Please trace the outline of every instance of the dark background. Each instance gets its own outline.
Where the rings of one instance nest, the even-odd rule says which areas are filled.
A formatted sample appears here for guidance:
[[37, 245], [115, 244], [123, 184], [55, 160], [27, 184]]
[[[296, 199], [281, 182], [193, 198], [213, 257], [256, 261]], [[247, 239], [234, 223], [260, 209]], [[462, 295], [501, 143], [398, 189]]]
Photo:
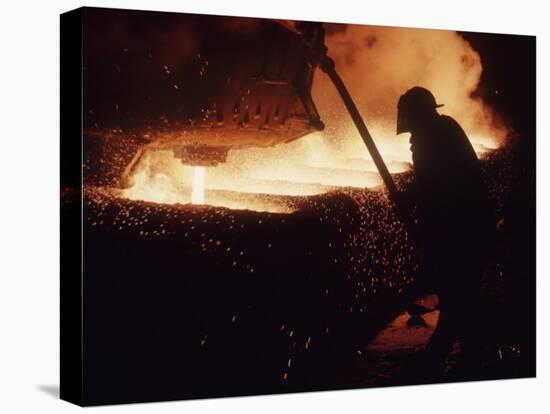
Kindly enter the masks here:
[[464, 37], [480, 55], [483, 67], [483, 71], [479, 86], [476, 92], [483, 100], [493, 107], [506, 123], [520, 134], [525, 144], [531, 147], [534, 153], [535, 147], [536, 112], [536, 38], [531, 36], [466, 32], [459, 32]]

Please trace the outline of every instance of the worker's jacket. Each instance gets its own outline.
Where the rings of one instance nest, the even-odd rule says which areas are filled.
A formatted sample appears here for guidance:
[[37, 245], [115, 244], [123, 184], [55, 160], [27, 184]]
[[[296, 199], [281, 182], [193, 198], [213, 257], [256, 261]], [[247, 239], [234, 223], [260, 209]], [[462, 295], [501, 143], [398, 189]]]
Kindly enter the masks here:
[[464, 131], [454, 119], [445, 115], [439, 115], [421, 132], [415, 132], [410, 139], [415, 178], [410, 192], [417, 206], [420, 235], [434, 243], [448, 242], [476, 244], [477, 239], [481, 233], [486, 231], [489, 218], [487, 196], [479, 162], [473, 148]]

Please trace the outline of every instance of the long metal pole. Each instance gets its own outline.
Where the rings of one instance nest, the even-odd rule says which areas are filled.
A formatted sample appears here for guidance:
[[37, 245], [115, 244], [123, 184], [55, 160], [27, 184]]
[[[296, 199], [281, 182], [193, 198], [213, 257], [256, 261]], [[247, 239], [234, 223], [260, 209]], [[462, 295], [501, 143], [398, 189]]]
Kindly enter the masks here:
[[398, 191], [386, 165], [377, 148], [374, 141], [367, 128], [345, 85], [335, 69], [334, 61], [329, 57], [325, 55], [320, 62], [320, 68], [327, 73], [340, 95], [351, 117], [363, 140], [380, 174], [385, 185], [389, 192], [390, 197], [396, 202]]

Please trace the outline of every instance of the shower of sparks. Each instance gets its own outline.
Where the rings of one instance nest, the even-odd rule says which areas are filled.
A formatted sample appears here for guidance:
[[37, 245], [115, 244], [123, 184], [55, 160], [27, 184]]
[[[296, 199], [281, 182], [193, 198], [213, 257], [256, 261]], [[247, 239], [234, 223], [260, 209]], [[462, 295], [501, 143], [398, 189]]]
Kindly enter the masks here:
[[[255, 297], [271, 299], [264, 287], [287, 281], [292, 288], [302, 290], [273, 314], [274, 320], [271, 335], [278, 340], [279, 370], [269, 371], [268, 375], [277, 376], [281, 382], [292, 381], [308, 372], [306, 367], [318, 358], [316, 343], [341, 340], [338, 321], [360, 321], [363, 327], [380, 317], [381, 305], [398, 301], [417, 284], [418, 258], [405, 230], [383, 191], [347, 187], [316, 195], [264, 195], [257, 202], [294, 206], [291, 211], [268, 211], [258, 204], [262, 211], [204, 205], [200, 208], [190, 208], [184, 204], [190, 197], [191, 189], [174, 202], [130, 200], [112, 189], [85, 185], [84, 192], [87, 231], [91, 234], [111, 234], [115, 232], [134, 236], [145, 243], [167, 246], [176, 244], [183, 257], [193, 257], [212, 272], [221, 267], [224, 271], [219, 283], [230, 279], [231, 285], [246, 287], [238, 292], [254, 292]], [[255, 342], [257, 335], [265, 335], [263, 322], [256, 324], [263, 305], [257, 304], [246, 310], [229, 307], [204, 323], [190, 338], [196, 348], [215, 356], [232, 329], [239, 330], [243, 344]], [[510, 159], [511, 153], [502, 149], [488, 154], [482, 165], [491, 198], [501, 211], [502, 201], [511, 190], [514, 180]], [[318, 327], [318, 312], [308, 299], [312, 292], [324, 292], [321, 305], [337, 319], [328, 319]], [[520, 350], [515, 345], [499, 344], [500, 354], [496, 348], [492, 357], [499, 362], [521, 358]], [[294, 270], [290, 279], [281, 279], [288, 267], [281, 257], [301, 257], [299, 261], [292, 264]], [[394, 176], [399, 188], [403, 188], [411, 178], [411, 172]], [[301, 304], [303, 311], [298, 318], [287, 310]], [[208, 283], [197, 290], [203, 294], [212, 290], [212, 284]], [[215, 190], [209, 190], [208, 203], [216, 194]], [[171, 185], [159, 178], [159, 182], [172, 191]], [[307, 278], [312, 273], [331, 277]], [[172, 200], [166, 193], [157, 200]], [[358, 349], [365, 355], [363, 348], [353, 348], [349, 346], [355, 354]], [[74, 202], [79, 203], [78, 192], [74, 192]], [[252, 203], [254, 198], [243, 200], [243, 204]], [[244, 197], [245, 193], [237, 193], [238, 198]], [[503, 271], [497, 265], [493, 271]]]

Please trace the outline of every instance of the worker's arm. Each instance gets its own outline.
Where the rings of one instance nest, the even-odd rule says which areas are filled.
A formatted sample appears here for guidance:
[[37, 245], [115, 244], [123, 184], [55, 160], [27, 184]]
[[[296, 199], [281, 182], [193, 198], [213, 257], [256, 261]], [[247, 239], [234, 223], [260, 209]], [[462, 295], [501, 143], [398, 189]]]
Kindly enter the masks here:
[[391, 199], [396, 205], [399, 214], [403, 219], [410, 220], [414, 208], [418, 201], [417, 187], [415, 182], [413, 182], [408, 185], [406, 189], [398, 192], [393, 196], [390, 195]]

